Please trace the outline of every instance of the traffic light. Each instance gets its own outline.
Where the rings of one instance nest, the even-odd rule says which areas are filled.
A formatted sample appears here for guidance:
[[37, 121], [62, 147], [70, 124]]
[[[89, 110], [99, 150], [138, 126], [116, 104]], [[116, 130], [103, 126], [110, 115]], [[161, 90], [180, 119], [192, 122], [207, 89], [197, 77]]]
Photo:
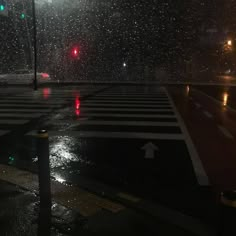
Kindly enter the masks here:
[[11, 165], [15, 162], [15, 158], [13, 156], [9, 156], [8, 160], [8, 164]]
[[4, 16], [8, 16], [7, 1], [5, 0], [0, 0], [0, 15]]
[[78, 46], [74, 46], [71, 50], [71, 57], [74, 59], [79, 59], [80, 54], [80, 50]]
[[21, 19], [25, 19], [26, 16], [25, 13], [21, 13], [20, 17]]
[[0, 6], [0, 11], [4, 11], [5, 9], [5, 7], [2, 3]]

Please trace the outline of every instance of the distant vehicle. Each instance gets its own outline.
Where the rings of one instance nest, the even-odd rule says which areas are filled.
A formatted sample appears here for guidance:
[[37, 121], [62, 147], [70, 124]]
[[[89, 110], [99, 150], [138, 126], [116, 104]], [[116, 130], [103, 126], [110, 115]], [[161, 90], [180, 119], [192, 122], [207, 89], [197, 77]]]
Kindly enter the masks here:
[[[32, 82], [34, 78], [34, 73], [32, 70], [24, 69], [19, 69], [21, 70], [17, 70], [13, 73], [9, 74], [0, 74], [0, 84], [1, 82], [4, 83], [32, 83]], [[37, 72], [37, 81], [40, 83], [48, 82], [51, 80], [49, 75], [48, 73], [40, 72], [42, 73]]]

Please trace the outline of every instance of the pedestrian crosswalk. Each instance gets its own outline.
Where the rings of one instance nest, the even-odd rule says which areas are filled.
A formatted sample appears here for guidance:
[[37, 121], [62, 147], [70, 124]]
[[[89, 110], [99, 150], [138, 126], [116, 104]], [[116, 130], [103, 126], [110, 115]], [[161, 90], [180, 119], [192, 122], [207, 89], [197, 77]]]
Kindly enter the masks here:
[[0, 137], [5, 135], [11, 133], [11, 131], [19, 130], [24, 126], [30, 124], [35, 120], [48, 115], [52, 113], [52, 111], [58, 110], [62, 108], [67, 104], [71, 104], [75, 97], [82, 97], [93, 93], [102, 88], [100, 87], [90, 87], [84, 86], [80, 88], [73, 87], [64, 89], [42, 88], [37, 91], [33, 91], [29, 89], [23, 88], [7, 88], [0, 91]]
[[[195, 180], [192, 176], [192, 165], [200, 185], [207, 185], [208, 181], [207, 177], [203, 169], [187, 131], [167, 91], [164, 87], [160, 87], [147, 89], [127, 87], [125, 89], [121, 87], [117, 87], [108, 89], [96, 95], [82, 101], [78, 107], [68, 110], [57, 119], [55, 118], [45, 124], [46, 129], [48, 129], [50, 137], [74, 137], [78, 138], [77, 142], [81, 143], [83, 138], [85, 143], [90, 143], [91, 147], [88, 146], [86, 150], [82, 151], [80, 155], [86, 155], [86, 158], [96, 159], [107, 155], [107, 162], [111, 158], [119, 158], [132, 159], [132, 155], [136, 155], [139, 159], [143, 156], [143, 151], [142, 147], [147, 147], [147, 152], [155, 146], [158, 151], [158, 155], [163, 155], [167, 153], [168, 159], [162, 157], [162, 165], [166, 172], [167, 178], [171, 181], [173, 173], [177, 176], [183, 168], [187, 173], [179, 176], [180, 181], [187, 182], [186, 176], [190, 176], [193, 184]], [[116, 151], [120, 149], [127, 149], [127, 153], [122, 153], [117, 157]], [[35, 134], [34, 129], [27, 134]], [[173, 162], [173, 168], [167, 165]], [[111, 151], [108, 156], [108, 151], [104, 151], [107, 149]], [[109, 145], [114, 148], [112, 151]], [[168, 171], [168, 168], [174, 172]], [[169, 163], [168, 158], [171, 158]]]
[[[169, 138], [175, 138], [177, 134], [182, 134], [181, 129], [179, 125], [174, 111], [164, 88], [158, 88], [150, 93], [147, 91], [133, 91], [129, 89], [123, 93], [122, 86], [119, 93], [119, 88], [109, 89], [81, 102], [79, 112], [77, 112], [72, 119], [65, 115], [63, 119], [58, 120], [56, 125], [49, 122], [47, 128], [52, 129], [53, 125], [58, 131], [58, 127], [65, 127], [62, 125], [69, 122], [71, 124], [68, 129], [74, 132], [78, 131], [79, 132], [83, 131], [86, 137], [86, 132], [99, 132], [106, 131], [109, 137], [109, 132], [113, 138], [115, 135], [113, 131], [118, 132], [119, 130], [123, 132], [137, 133], [139, 137], [139, 132], [145, 132], [145, 137], [153, 138], [156, 131], [159, 134], [165, 134]], [[123, 137], [123, 135], [117, 133], [117, 137]], [[152, 127], [151, 129], [147, 127]]]

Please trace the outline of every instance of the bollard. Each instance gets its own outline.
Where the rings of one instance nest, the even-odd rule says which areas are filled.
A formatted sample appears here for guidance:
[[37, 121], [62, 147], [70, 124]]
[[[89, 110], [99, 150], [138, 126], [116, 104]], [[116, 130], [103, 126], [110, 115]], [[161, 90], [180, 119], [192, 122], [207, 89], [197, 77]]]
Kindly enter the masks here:
[[46, 130], [39, 130], [37, 136], [37, 145], [38, 163], [39, 173], [38, 171], [39, 183], [40, 207], [39, 211], [38, 232], [38, 236], [43, 236], [50, 235], [51, 223], [51, 197], [50, 176], [49, 155], [49, 145], [48, 134]]
[[220, 198], [221, 218], [219, 234], [220, 236], [231, 235], [236, 235], [236, 223], [235, 225], [236, 219], [236, 191], [226, 191], [221, 193]]
[[38, 163], [39, 173], [38, 171], [39, 181], [39, 187], [40, 203], [40, 207], [46, 208], [50, 208], [51, 210], [51, 197], [50, 176], [49, 155], [49, 145], [48, 134], [46, 130], [39, 130], [37, 136], [37, 145]]

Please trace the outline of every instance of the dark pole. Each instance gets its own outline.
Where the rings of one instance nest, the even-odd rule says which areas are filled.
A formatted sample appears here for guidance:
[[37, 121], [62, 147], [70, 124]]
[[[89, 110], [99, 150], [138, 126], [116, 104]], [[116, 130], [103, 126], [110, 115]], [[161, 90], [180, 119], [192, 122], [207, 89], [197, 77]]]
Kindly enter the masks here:
[[35, 0], [32, 0], [32, 7], [33, 23], [33, 37], [34, 45], [33, 43], [34, 47], [34, 77], [33, 81], [34, 89], [36, 92], [38, 88], [37, 83], [37, 40], [36, 36], [37, 38], [37, 34], [36, 17], [35, 4]]
[[50, 175], [49, 154], [49, 143], [48, 134], [46, 130], [39, 130], [37, 136], [37, 146], [38, 164], [39, 170], [38, 174], [39, 180], [39, 185], [40, 205], [39, 220], [38, 235], [41, 236], [50, 235], [51, 219], [51, 192]]

